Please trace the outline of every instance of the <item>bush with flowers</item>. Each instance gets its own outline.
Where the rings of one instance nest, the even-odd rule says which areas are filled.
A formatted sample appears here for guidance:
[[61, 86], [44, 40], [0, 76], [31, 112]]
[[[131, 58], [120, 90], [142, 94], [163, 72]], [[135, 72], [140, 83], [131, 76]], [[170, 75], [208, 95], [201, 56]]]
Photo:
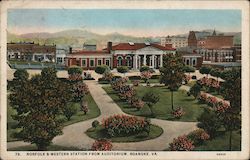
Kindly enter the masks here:
[[74, 83], [84, 80], [83, 79], [81, 75], [81, 74], [76, 73], [74, 74], [70, 74], [68, 78], [69, 82]]
[[206, 100], [206, 104], [207, 102], [208, 106], [213, 107], [218, 103], [218, 101], [216, 97], [212, 96], [208, 97]]
[[131, 106], [137, 109], [138, 110], [139, 110], [144, 107], [144, 103], [145, 105], [144, 101], [140, 100], [142, 99], [137, 98], [133, 98], [131, 102]]
[[181, 118], [185, 113], [182, 108], [183, 107], [177, 107], [177, 110], [176, 108], [173, 112], [172, 110], [172, 116], [173, 114], [174, 118]]
[[172, 151], [190, 151], [194, 149], [195, 147], [193, 143], [195, 143], [189, 139], [188, 138], [186, 135], [184, 135], [173, 139], [173, 142], [169, 144], [169, 149]]
[[110, 140], [104, 139], [98, 139], [100, 140], [96, 140], [93, 144], [91, 148], [92, 151], [111, 151], [113, 146]]
[[124, 115], [114, 115], [107, 118], [103, 119], [102, 124], [107, 134], [112, 137], [117, 136], [124, 136], [130, 134], [137, 134], [146, 130], [147, 126], [150, 125], [145, 119], [141, 118]]
[[71, 91], [73, 96], [73, 101], [76, 102], [80, 102], [85, 95], [89, 94], [89, 89], [87, 85], [81, 81], [78, 82], [73, 84]]
[[110, 82], [111, 82], [114, 76], [113, 73], [109, 72], [105, 72], [103, 75], [103, 80]]
[[207, 101], [207, 99], [208, 97], [206, 93], [200, 93], [198, 97], [198, 101], [201, 103], [206, 103]]
[[195, 146], [196, 145], [202, 144], [202, 143], [210, 138], [210, 135], [203, 129], [197, 129], [193, 131], [188, 134], [187, 137], [194, 142]]
[[126, 77], [121, 78], [114, 80], [116, 81], [111, 82], [111, 86], [113, 90], [118, 91], [120, 91], [120, 88], [124, 86], [128, 80]]
[[225, 101], [219, 101], [214, 107], [214, 108], [217, 113], [223, 113], [230, 107], [229, 103], [228, 103]]
[[145, 71], [141, 72], [141, 79], [143, 79], [146, 84], [151, 77], [152, 77], [152, 73], [149, 71]]

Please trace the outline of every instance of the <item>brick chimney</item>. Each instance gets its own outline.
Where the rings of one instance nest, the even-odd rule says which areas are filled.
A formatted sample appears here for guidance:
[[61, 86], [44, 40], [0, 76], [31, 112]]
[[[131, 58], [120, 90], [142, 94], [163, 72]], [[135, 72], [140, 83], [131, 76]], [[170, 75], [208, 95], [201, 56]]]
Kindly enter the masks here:
[[72, 47], [69, 47], [69, 54], [72, 54]]
[[109, 53], [112, 49], [112, 42], [108, 42], [107, 45], [107, 50]]

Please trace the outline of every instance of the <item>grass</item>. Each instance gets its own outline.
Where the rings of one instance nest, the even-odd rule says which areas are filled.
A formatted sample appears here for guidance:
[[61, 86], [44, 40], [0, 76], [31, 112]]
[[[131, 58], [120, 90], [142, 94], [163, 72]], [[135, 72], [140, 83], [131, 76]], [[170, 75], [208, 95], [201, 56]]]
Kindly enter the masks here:
[[[148, 82], [151, 83], [160, 83], [159, 80], [160, 79], [149, 79]], [[127, 84], [128, 83], [131, 84], [133, 80], [128, 80]], [[145, 81], [144, 80], [140, 80], [140, 83], [145, 83]]]
[[86, 134], [90, 137], [95, 139], [106, 138], [104, 139], [109, 139], [113, 142], [136, 142], [143, 141], [156, 138], [160, 136], [163, 132], [162, 128], [159, 127], [155, 125], [151, 125], [150, 130], [150, 132], [148, 136], [146, 132], [144, 132], [137, 134], [129, 135], [118, 137], [109, 137], [109, 136], [106, 132], [104, 128], [100, 125], [95, 129], [96, 128], [91, 128], [86, 131]]
[[[225, 132], [227, 133], [222, 133], [222, 134], [218, 136], [213, 139], [209, 140], [205, 142], [201, 145], [195, 148], [196, 151], [225, 151], [229, 150], [229, 132]], [[235, 151], [240, 151], [241, 149], [241, 135], [240, 133], [235, 131], [232, 135], [232, 150]]]
[[[75, 147], [68, 147], [56, 145], [50, 145], [49, 147], [48, 145], [47, 151], [83, 151], [87, 149], [82, 149]], [[27, 145], [25, 146], [17, 147], [9, 149], [7, 150], [10, 151], [37, 151], [37, 149], [36, 145]]]
[[[172, 112], [171, 105], [171, 92], [165, 87], [146, 87], [140, 86], [136, 88], [137, 92], [137, 94], [141, 99], [145, 93], [148, 92], [153, 92], [159, 95], [160, 99], [158, 103], [156, 103], [153, 107], [153, 111], [155, 114], [155, 118], [167, 120], [180, 121], [196, 122], [198, 117], [203, 113], [204, 107], [208, 107], [207, 106], [206, 104], [201, 104], [191, 96], [187, 96], [186, 91], [182, 90], [177, 90], [179, 91], [174, 92], [174, 107], [176, 108], [180, 106], [181, 107], [182, 107], [185, 113], [180, 119], [175, 119], [171, 113]], [[120, 100], [116, 92], [112, 90], [113, 89], [109, 86], [104, 86], [106, 87], [103, 87], [106, 92], [120, 107], [124, 112], [133, 115], [147, 117], [151, 117], [151, 113], [149, 108], [146, 104], [139, 112], [137, 109], [133, 108], [125, 101]]]
[[[84, 113], [84, 112], [80, 110], [80, 104], [77, 104], [79, 107], [77, 114], [73, 115], [69, 121], [67, 121], [66, 117], [62, 116], [57, 117], [64, 120], [63, 126], [65, 126], [82, 121], [94, 118], [99, 116], [100, 115], [100, 111], [97, 105], [90, 94], [89, 94], [85, 97], [85, 101], [89, 102], [88, 103], [89, 111], [85, 116]], [[20, 139], [15, 138], [13, 134], [18, 132], [20, 129], [14, 127], [17, 123], [16, 121], [12, 119], [11, 115], [17, 114], [16, 113], [16, 111], [11, 107], [9, 103], [8, 102], [7, 111], [7, 122], [8, 126], [7, 131], [7, 142], [16, 141]]]
[[186, 85], [190, 87], [193, 87], [196, 83], [196, 81], [189, 81]]

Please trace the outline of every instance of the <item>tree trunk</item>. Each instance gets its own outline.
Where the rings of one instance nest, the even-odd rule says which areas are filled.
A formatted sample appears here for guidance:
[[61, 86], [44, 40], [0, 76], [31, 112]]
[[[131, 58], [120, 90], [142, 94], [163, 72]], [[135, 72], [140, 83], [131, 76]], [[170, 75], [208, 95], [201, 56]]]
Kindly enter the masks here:
[[173, 91], [171, 91], [171, 98], [172, 110], [174, 110], [173, 101]]
[[229, 131], [229, 151], [233, 150], [232, 149], [232, 131]]

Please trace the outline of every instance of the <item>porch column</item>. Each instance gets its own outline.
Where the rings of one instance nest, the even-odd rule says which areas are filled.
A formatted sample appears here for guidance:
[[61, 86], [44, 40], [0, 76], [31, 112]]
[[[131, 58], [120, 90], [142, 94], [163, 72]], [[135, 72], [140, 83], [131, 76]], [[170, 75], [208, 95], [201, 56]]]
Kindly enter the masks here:
[[163, 65], [163, 55], [161, 53], [160, 58], [160, 67], [164, 66]]
[[137, 66], [138, 59], [137, 61], [137, 55], [135, 55], [134, 58], [135, 58], [134, 61], [135, 62], [134, 65], [134, 69], [137, 69], [138, 64]]
[[144, 53], [143, 64], [145, 67], [146, 65], [146, 55]]
[[155, 55], [152, 55], [152, 67], [155, 68]]

